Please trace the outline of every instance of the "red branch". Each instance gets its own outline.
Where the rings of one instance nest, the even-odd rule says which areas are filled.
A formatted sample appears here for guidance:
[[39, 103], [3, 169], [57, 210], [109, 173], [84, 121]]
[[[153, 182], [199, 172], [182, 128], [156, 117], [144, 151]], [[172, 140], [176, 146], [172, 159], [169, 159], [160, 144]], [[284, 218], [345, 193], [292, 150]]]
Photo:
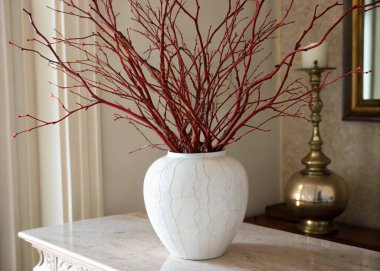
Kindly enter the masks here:
[[[264, 125], [272, 119], [281, 116], [302, 117], [300, 110], [307, 98], [309, 93], [333, 83], [347, 74], [332, 79], [324, 78], [321, 85], [314, 89], [308, 89], [299, 79], [289, 82], [288, 77], [292, 69], [294, 58], [300, 52], [309, 50], [321, 44], [336, 26], [348, 15], [357, 9], [368, 10], [378, 7], [380, 0], [365, 6], [355, 6], [343, 12], [320, 38], [316, 45], [301, 48], [301, 44], [316, 24], [327, 14], [342, 5], [337, 2], [320, 11], [317, 5], [309, 23], [296, 41], [293, 50], [287, 53], [270, 72], [262, 69], [272, 55], [271, 51], [263, 54], [266, 43], [277, 36], [280, 29], [295, 22], [288, 20], [293, 6], [292, 0], [281, 18], [272, 19], [270, 12], [264, 13], [263, 0], [225, 0], [227, 7], [224, 14], [215, 25], [211, 25], [205, 33], [200, 21], [202, 10], [199, 1], [170, 0], [160, 0], [158, 8], [148, 1], [144, 4], [136, 0], [130, 0], [132, 18], [139, 27], [135, 28], [129, 27], [124, 33], [119, 27], [112, 0], [93, 0], [87, 9], [80, 8], [78, 0], [59, 0], [65, 4], [64, 10], [52, 9], [55, 12], [89, 21], [97, 31], [78, 37], [66, 37], [57, 31], [57, 36], [50, 41], [37, 27], [31, 13], [26, 11], [37, 37], [29, 40], [46, 47], [51, 54], [45, 55], [38, 50], [14, 45], [21, 50], [37, 54], [54, 68], [69, 76], [73, 85], [54, 85], [60, 89], [80, 97], [84, 104], [78, 104], [77, 109], [69, 109], [55, 96], [65, 113], [60, 119], [50, 122], [42, 120], [28, 114], [20, 116], [34, 119], [38, 125], [15, 135], [60, 122], [73, 114], [99, 104], [117, 109], [120, 113], [114, 119], [125, 119], [138, 130], [149, 143], [144, 147], [162, 148], [162, 144], [152, 143], [142, 129], [149, 129], [156, 133], [169, 150], [175, 152], [210, 152], [222, 150], [227, 145], [237, 141], [254, 131], [265, 131]], [[58, 43], [78, 51], [82, 59], [63, 59], [56, 49]], [[186, 21], [193, 30], [193, 40], [186, 40], [178, 18]], [[265, 84], [277, 76], [280, 83], [274, 94], [265, 93]], [[134, 40], [135, 36], [148, 44], [145, 52], [135, 47]], [[268, 118], [260, 122], [254, 117], [265, 111], [273, 112]], [[254, 12], [247, 18], [243, 11], [253, 4]], [[349, 73], [361, 72], [356, 70]]]

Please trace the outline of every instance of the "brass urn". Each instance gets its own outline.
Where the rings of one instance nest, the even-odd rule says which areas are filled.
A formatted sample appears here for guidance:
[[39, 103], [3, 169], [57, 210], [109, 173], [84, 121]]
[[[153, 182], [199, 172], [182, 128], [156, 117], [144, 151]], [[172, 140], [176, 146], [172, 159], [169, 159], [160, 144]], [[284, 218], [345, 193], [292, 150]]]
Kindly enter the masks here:
[[[313, 127], [311, 140], [309, 141], [310, 151], [301, 162], [306, 168], [296, 173], [288, 180], [285, 190], [285, 200], [289, 209], [292, 211], [294, 216], [301, 220], [297, 225], [297, 229], [303, 232], [311, 234], [327, 234], [337, 230], [337, 226], [334, 224], [333, 219], [342, 213], [346, 207], [348, 202], [348, 187], [344, 179], [327, 168], [331, 161], [322, 151], [322, 141], [319, 130], [319, 124], [321, 121], [321, 112], [323, 104], [320, 98], [320, 89], [311, 92], [311, 98], [309, 103], [309, 107], [312, 113], [311, 120]], [[308, 72], [310, 76], [310, 82], [313, 89], [319, 86], [322, 72], [330, 68], [318, 68], [316, 61], [314, 68], [308, 69], [300, 69]]]

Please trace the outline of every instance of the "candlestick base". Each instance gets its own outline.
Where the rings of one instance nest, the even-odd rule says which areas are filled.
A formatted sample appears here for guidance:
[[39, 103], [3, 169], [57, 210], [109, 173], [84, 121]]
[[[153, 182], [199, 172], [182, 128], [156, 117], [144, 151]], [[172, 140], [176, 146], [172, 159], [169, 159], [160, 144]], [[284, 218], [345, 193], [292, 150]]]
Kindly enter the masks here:
[[334, 218], [341, 214], [347, 206], [348, 200], [348, 187], [344, 179], [340, 176], [331, 171], [327, 174], [305, 174], [301, 171], [299, 171], [290, 178], [286, 185], [285, 194], [285, 199], [287, 206], [292, 212], [294, 216], [302, 220], [297, 229], [305, 233], [318, 234], [327, 234], [337, 229], [333, 222]]
[[302, 232], [310, 234], [321, 235], [328, 234], [334, 232], [338, 230], [338, 226], [334, 223], [332, 221], [328, 221], [308, 220], [301, 220], [296, 226], [297, 229]]

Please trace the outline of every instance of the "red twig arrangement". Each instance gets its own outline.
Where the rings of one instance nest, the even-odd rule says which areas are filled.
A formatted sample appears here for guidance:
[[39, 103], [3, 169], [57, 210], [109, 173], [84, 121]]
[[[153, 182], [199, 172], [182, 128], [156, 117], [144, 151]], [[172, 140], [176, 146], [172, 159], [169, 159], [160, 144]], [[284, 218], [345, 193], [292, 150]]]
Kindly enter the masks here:
[[[15, 45], [23, 51], [36, 53], [53, 67], [64, 73], [74, 81], [74, 85], [56, 86], [62, 90], [80, 96], [83, 102], [74, 109], [67, 108], [62, 101], [55, 97], [67, 114], [55, 121], [45, 121], [28, 114], [19, 116], [36, 119], [38, 125], [15, 135], [60, 122], [79, 111], [98, 105], [105, 105], [119, 110], [115, 119], [125, 119], [139, 130], [152, 147], [161, 148], [162, 144], [152, 143], [144, 134], [144, 129], [153, 130], [170, 151], [188, 153], [221, 151], [228, 145], [257, 130], [264, 130], [264, 124], [275, 117], [284, 116], [301, 117], [300, 109], [310, 92], [316, 90], [305, 87], [299, 79], [288, 83], [288, 76], [297, 53], [311, 49], [322, 43], [333, 29], [349, 14], [356, 9], [373, 9], [379, 2], [360, 7], [355, 6], [343, 13], [321, 37], [316, 45], [302, 49], [301, 44], [313, 27], [327, 13], [342, 5], [337, 2], [321, 11], [317, 5], [310, 22], [295, 43], [293, 50], [287, 53], [271, 71], [263, 70], [263, 65], [273, 54], [263, 54], [266, 41], [275, 38], [280, 29], [294, 22], [288, 19], [293, 5], [291, 0], [282, 18], [274, 19], [263, 8], [264, 0], [222, 0], [227, 7], [221, 19], [205, 31], [200, 22], [202, 7], [200, 0], [158, 0], [158, 5], [154, 6], [151, 1], [128, 0], [131, 7], [130, 13], [137, 27], [130, 27], [123, 31], [118, 26], [118, 16], [111, 0], [92, 0], [86, 9], [81, 8], [78, 0], [61, 0], [71, 11], [54, 9], [55, 12], [90, 21], [98, 30], [84, 37], [65, 37], [59, 33], [52, 39], [47, 38], [36, 25], [31, 13], [25, 10], [37, 35], [32, 41], [41, 44], [50, 51], [49, 57], [34, 49]], [[82, 59], [65, 59], [57, 53], [56, 44], [63, 44], [77, 50], [86, 57]], [[187, 21], [194, 34], [191, 41], [185, 39], [179, 19]], [[274, 94], [267, 95], [264, 85], [275, 77], [280, 79]], [[133, 45], [136, 37], [143, 39], [150, 45], [143, 53]], [[273, 114], [263, 121], [257, 121], [255, 117], [263, 111], [269, 111]], [[329, 85], [345, 75], [329, 80], [327, 74], [319, 88]], [[249, 4], [255, 7], [248, 18], [243, 11]], [[350, 73], [361, 72], [356, 70]]]

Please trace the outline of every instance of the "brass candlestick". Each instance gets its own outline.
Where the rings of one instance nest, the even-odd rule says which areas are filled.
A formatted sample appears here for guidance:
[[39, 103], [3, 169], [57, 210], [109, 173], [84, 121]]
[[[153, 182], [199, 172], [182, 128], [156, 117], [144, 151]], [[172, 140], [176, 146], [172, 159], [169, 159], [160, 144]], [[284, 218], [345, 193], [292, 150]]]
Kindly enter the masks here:
[[[346, 207], [348, 202], [348, 188], [344, 179], [327, 168], [331, 161], [322, 151], [323, 142], [320, 135], [319, 126], [321, 119], [321, 112], [323, 104], [320, 98], [320, 89], [315, 91], [311, 92], [311, 100], [308, 105], [311, 111], [311, 119], [313, 127], [312, 132], [312, 136], [309, 142], [310, 150], [308, 154], [303, 158], [302, 163], [306, 167], [293, 175], [286, 184], [285, 195], [285, 200], [288, 206], [293, 212], [295, 216], [301, 220], [297, 225], [297, 229], [303, 232], [313, 234], [327, 234], [336, 230], [337, 226], [333, 223], [333, 219], [342, 213]], [[318, 87], [320, 83], [322, 73], [327, 70], [331, 70], [335, 68], [319, 68], [315, 60], [313, 68], [299, 70], [306, 71], [310, 76], [310, 81], [312, 88]]]

